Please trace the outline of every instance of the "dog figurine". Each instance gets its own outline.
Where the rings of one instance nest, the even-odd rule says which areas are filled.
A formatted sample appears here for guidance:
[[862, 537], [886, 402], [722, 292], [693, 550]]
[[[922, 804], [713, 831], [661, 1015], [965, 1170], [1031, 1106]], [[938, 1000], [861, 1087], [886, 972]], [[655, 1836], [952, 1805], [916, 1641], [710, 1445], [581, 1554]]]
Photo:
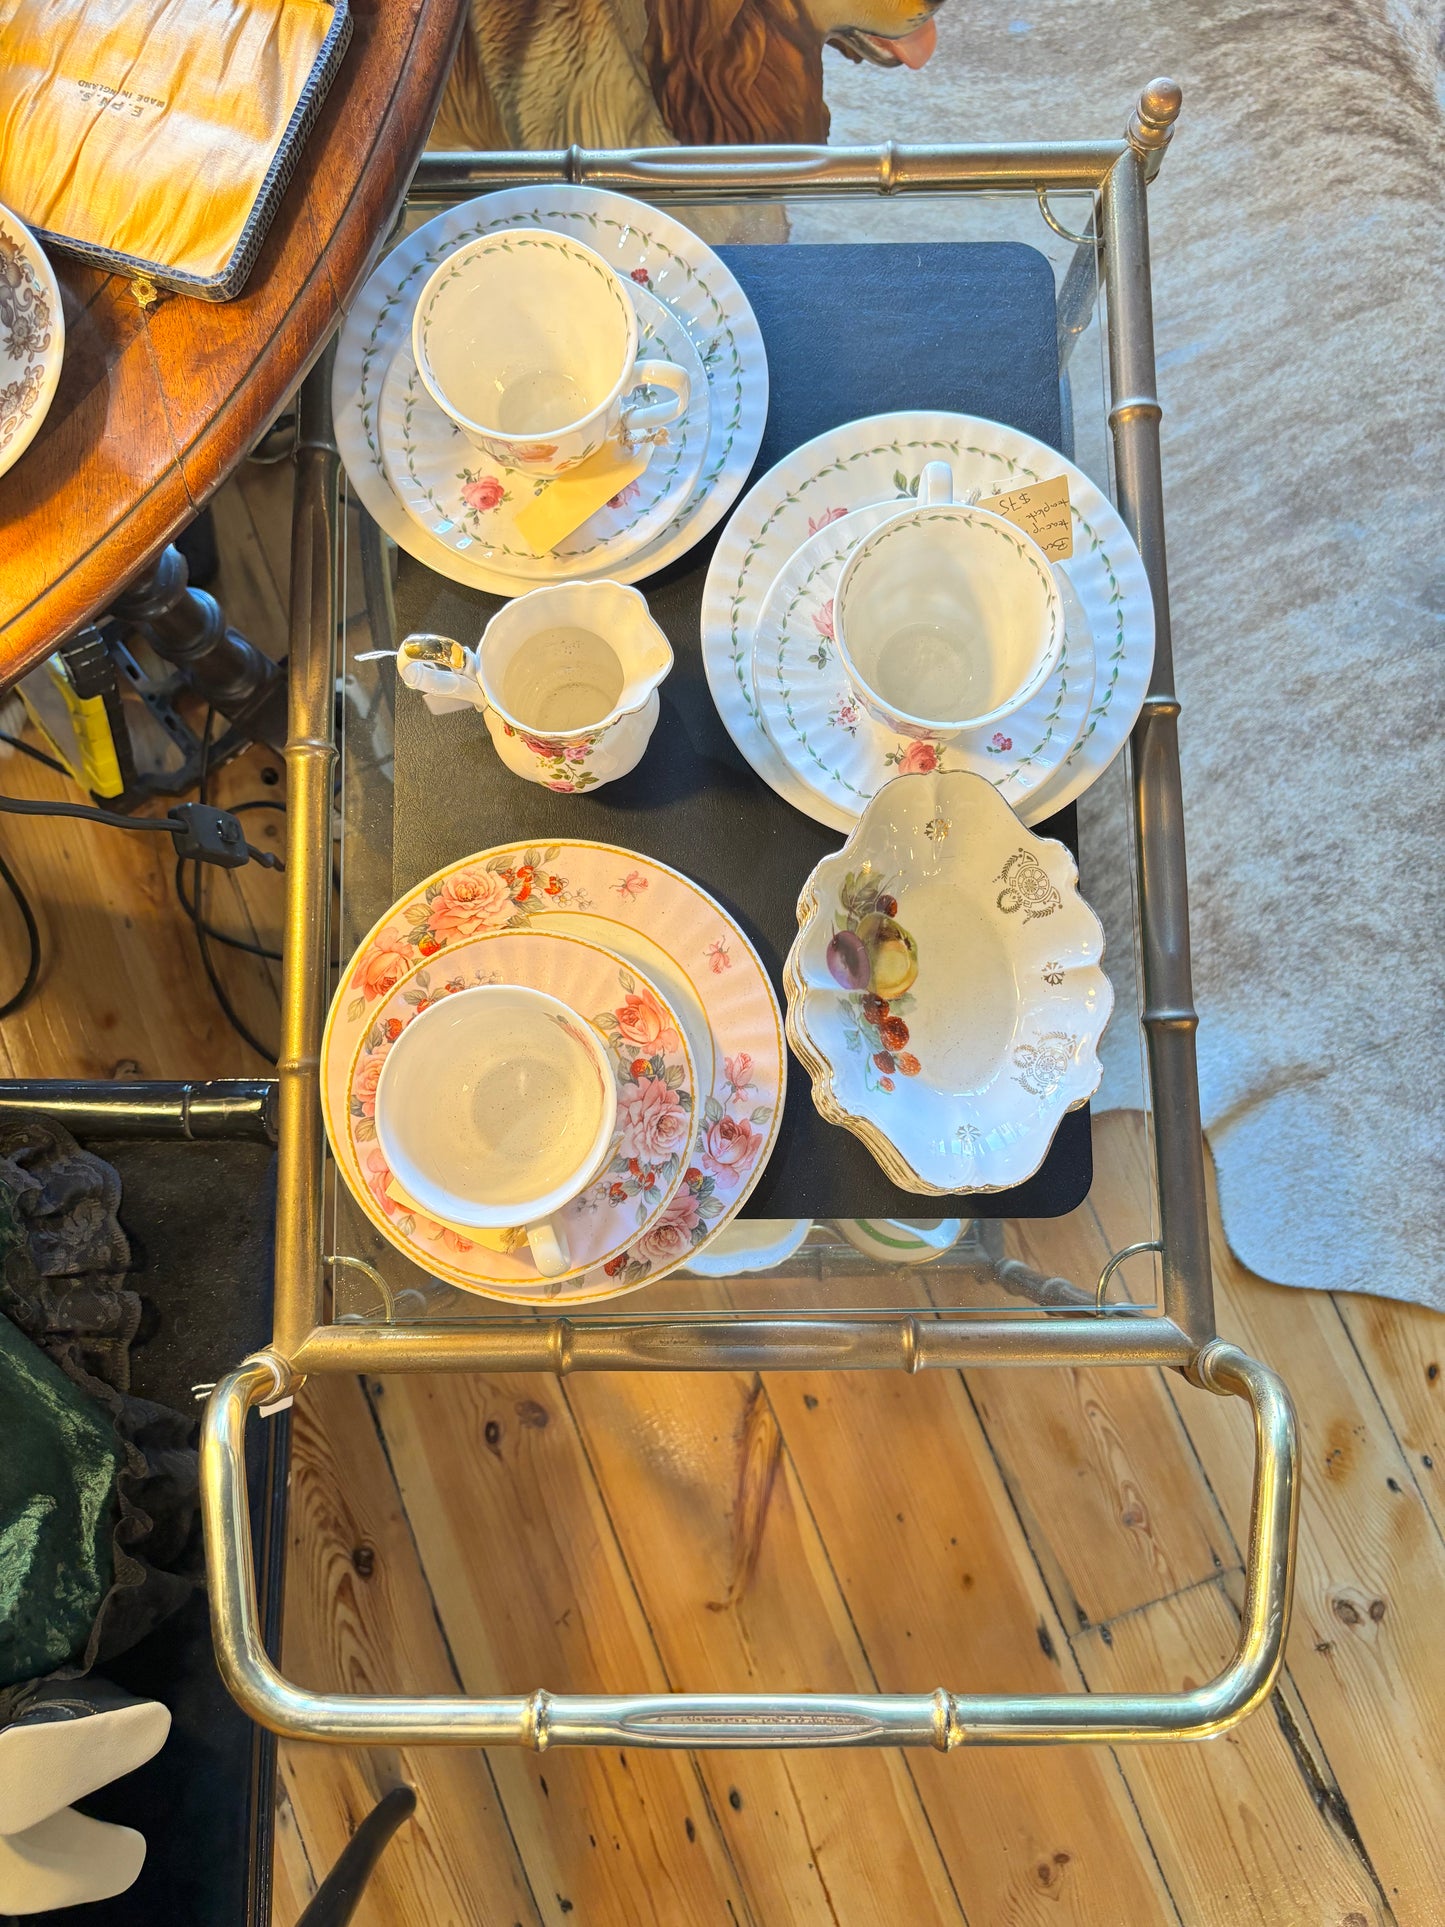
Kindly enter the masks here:
[[470, 0], [458, 56], [430, 142], [432, 148], [555, 149], [575, 144], [596, 148], [745, 143], [825, 143], [830, 126], [823, 85], [823, 46], [832, 45], [851, 59], [920, 68], [934, 51], [936, 0]]

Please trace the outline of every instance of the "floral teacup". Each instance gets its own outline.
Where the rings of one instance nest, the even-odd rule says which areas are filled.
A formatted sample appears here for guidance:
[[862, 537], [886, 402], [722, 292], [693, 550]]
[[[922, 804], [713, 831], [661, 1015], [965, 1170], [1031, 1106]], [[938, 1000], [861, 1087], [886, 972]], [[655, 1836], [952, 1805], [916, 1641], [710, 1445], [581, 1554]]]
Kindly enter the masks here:
[[[588, 459], [611, 440], [629, 445], [648, 439], [687, 412], [690, 384], [686, 371], [668, 361], [640, 360], [637, 312], [622, 280], [597, 253], [564, 235], [540, 229], [510, 229], [483, 236], [446, 257], [428, 280], [416, 304], [412, 335], [416, 367], [431, 398], [469, 441], [505, 466], [539, 475], [558, 475]], [[636, 386], [670, 389], [667, 399], [646, 403], [628, 399]]]
[[559, 998], [526, 985], [494, 984], [465, 989], [433, 1003], [404, 1028], [381, 1064], [374, 1096], [375, 1131], [387, 1164], [411, 1197], [442, 1222], [493, 1230], [522, 1225], [534, 1261], [543, 1276], [558, 1276], [572, 1265], [560, 1212], [590, 1185], [612, 1155], [619, 1098], [607, 1052], [597, 1030]]
[[834, 641], [852, 689], [868, 714], [896, 734], [927, 744], [946, 743], [961, 734], [993, 726], [1034, 697], [1059, 660], [1065, 633], [1062, 598], [1048, 559], [1029, 535], [997, 514], [953, 499], [953, 476], [946, 462], [929, 462], [922, 473], [918, 504], [901, 509], [852, 550], [839, 577], [834, 604]]
[[545, 586], [509, 602], [490, 620], [477, 650], [464, 650], [449, 638], [411, 635], [402, 645], [398, 665], [404, 682], [424, 691], [431, 707], [456, 707], [459, 700], [481, 709], [498, 755], [512, 772], [563, 794], [589, 790], [629, 773], [641, 759], [659, 716], [658, 688], [674, 662], [671, 647], [638, 590], [608, 581]]

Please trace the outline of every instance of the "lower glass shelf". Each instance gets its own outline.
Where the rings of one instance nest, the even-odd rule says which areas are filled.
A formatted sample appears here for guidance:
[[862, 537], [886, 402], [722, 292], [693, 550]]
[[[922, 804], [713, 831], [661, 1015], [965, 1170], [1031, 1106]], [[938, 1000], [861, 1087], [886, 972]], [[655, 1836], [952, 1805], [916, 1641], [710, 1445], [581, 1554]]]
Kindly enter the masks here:
[[[1036, 1223], [992, 1220], [739, 1220], [725, 1249], [711, 1248], [704, 1257], [709, 1276], [681, 1270], [640, 1291], [607, 1298], [533, 1303], [481, 1296], [431, 1276], [387, 1244], [353, 1206], [343, 1187], [333, 1188], [334, 1234], [328, 1266], [337, 1323], [478, 1325], [520, 1317], [642, 1324], [681, 1318], [725, 1321], [747, 1317], [793, 1318], [905, 1313], [1000, 1317], [1093, 1312], [1099, 1299], [1098, 1277], [1067, 1279], [1048, 1270], [1046, 1250], [1029, 1249]], [[1106, 1280], [1108, 1311], [1152, 1314], [1158, 1307], [1150, 1253], [1133, 1255], [1126, 1279], [1120, 1270]], [[1100, 1269], [1115, 1255], [1101, 1248]], [[1070, 1242], [1077, 1253], [1079, 1226]]]

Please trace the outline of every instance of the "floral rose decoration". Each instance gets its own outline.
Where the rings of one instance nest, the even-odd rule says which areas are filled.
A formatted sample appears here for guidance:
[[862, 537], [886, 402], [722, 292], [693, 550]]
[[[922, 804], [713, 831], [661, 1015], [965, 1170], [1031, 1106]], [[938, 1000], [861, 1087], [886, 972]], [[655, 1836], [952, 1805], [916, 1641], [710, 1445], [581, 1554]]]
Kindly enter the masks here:
[[620, 1087], [618, 1094], [617, 1116], [621, 1134], [621, 1148], [624, 1155], [653, 1163], [663, 1161], [681, 1150], [687, 1142], [691, 1120], [678, 1095], [663, 1079], [645, 1075]]
[[675, 1195], [659, 1218], [638, 1237], [632, 1247], [632, 1255], [658, 1267], [676, 1262], [690, 1251], [702, 1222], [698, 1199], [685, 1187]]
[[901, 774], [931, 772], [938, 767], [939, 757], [937, 747], [931, 743], [914, 741], [898, 761], [898, 769]]
[[634, 992], [626, 995], [615, 1013], [620, 1034], [630, 1045], [646, 1047], [647, 1055], [677, 1051], [681, 1042], [665, 1012], [650, 994]]
[[374, 1148], [366, 1154], [363, 1174], [365, 1183], [384, 1213], [389, 1217], [395, 1217], [399, 1208], [396, 1202], [388, 1195], [387, 1188], [392, 1176], [381, 1150]]
[[374, 1118], [377, 1086], [385, 1058], [385, 1053], [379, 1053], [367, 1058], [360, 1067], [353, 1086], [353, 1095], [360, 1106], [362, 1115]]
[[443, 941], [466, 940], [505, 925], [513, 913], [513, 899], [507, 883], [498, 873], [486, 870], [462, 870], [452, 874], [443, 883], [429, 910], [428, 923], [433, 934]]
[[827, 509], [817, 518], [808, 517], [808, 531], [810, 536], [831, 523], [846, 516], [849, 511], [845, 508], [840, 506]]
[[749, 1121], [723, 1116], [709, 1123], [703, 1135], [703, 1162], [720, 1177], [739, 1174], [761, 1147], [762, 1138]]
[[361, 991], [368, 1000], [378, 999], [393, 990], [414, 960], [400, 936], [382, 936], [363, 956], [354, 975], [352, 987]]
[[729, 1099], [740, 1098], [753, 1088], [752, 1078], [753, 1060], [749, 1052], [739, 1052], [734, 1056], [724, 1058], [724, 1070]]
[[487, 474], [465, 481], [460, 491], [461, 497], [468, 507], [477, 512], [490, 512], [506, 499], [506, 492], [498, 479]]

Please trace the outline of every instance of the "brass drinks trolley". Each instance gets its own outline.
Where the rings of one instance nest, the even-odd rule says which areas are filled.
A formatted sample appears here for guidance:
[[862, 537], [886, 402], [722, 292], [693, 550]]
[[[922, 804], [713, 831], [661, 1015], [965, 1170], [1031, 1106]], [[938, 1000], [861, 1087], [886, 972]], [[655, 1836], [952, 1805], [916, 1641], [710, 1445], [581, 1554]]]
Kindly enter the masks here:
[[[1077, 456], [1100, 476], [1112, 465], [1115, 496], [1149, 570], [1158, 628], [1152, 682], [1128, 749], [1095, 788], [1093, 831], [1129, 839], [1133, 880], [1132, 927], [1109, 932], [1112, 955], [1135, 957], [1138, 994], [1121, 993], [1113, 1024], [1136, 1026], [1151, 1122], [1153, 1217], [1092, 1281], [1044, 1278], [1007, 1253], [1007, 1231], [974, 1228], [943, 1261], [914, 1272], [872, 1265], [818, 1231], [777, 1274], [720, 1281], [670, 1279], [639, 1295], [562, 1317], [465, 1297], [369, 1242], [342, 1186], [328, 1180], [317, 1062], [328, 1001], [338, 675], [348, 744], [340, 784], [343, 954], [391, 899], [391, 864], [366, 866], [389, 803], [384, 718], [378, 722], [376, 672], [355, 659], [346, 604], [350, 557], [326, 362], [302, 388], [292, 555], [288, 866], [281, 1054], [274, 1338], [215, 1387], [205, 1414], [201, 1474], [213, 1631], [222, 1674], [253, 1718], [284, 1735], [343, 1744], [723, 1746], [922, 1745], [1173, 1740], [1218, 1735], [1268, 1696], [1280, 1664], [1290, 1605], [1298, 1504], [1297, 1441], [1291, 1402], [1278, 1376], [1215, 1335], [1195, 1054], [1182, 816], [1163, 525], [1146, 201], [1180, 108], [1179, 89], [1162, 80], [1145, 89], [1123, 140], [1005, 146], [657, 150], [426, 156], [412, 185], [411, 204], [446, 204], [495, 187], [566, 182], [602, 186], [671, 205], [797, 205], [815, 212], [890, 196], [890, 235], [914, 200], [947, 217], [949, 238], [984, 196], [1047, 226], [1055, 261], [1060, 369], [1078, 397], [1090, 341], [1099, 371], [1098, 445]], [[1256, 1451], [1243, 1622], [1234, 1658], [1214, 1680], [1184, 1693], [982, 1696], [969, 1693], [575, 1696], [539, 1689], [491, 1699], [317, 1694], [284, 1679], [263, 1648], [248, 1522], [242, 1438], [250, 1408], [288, 1394], [309, 1373], [921, 1369], [1019, 1365], [1173, 1367], [1204, 1392], [1242, 1397], [1252, 1409]], [[361, 555], [372, 631], [386, 628], [390, 587], [375, 539]], [[1148, 1261], [1156, 1289], [1137, 1301], [1117, 1297], [1126, 1261], [1136, 1276]]]

